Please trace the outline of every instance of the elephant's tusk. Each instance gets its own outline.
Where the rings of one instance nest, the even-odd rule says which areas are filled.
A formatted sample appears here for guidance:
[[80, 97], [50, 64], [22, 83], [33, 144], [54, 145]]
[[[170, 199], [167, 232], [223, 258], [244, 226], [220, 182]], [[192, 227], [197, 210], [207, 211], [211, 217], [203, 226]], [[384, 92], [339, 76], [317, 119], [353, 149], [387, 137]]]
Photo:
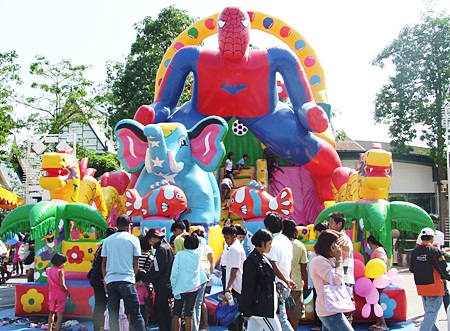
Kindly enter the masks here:
[[169, 159], [169, 163], [170, 169], [173, 173], [178, 173], [183, 170], [184, 166], [184, 163], [180, 161], [180, 162], [177, 163], [174, 158], [171, 150], [168, 150], [167, 153]]
[[145, 158], [145, 167], [148, 173], [152, 173], [152, 168], [150, 162], [150, 155], [149, 150], [147, 147]]

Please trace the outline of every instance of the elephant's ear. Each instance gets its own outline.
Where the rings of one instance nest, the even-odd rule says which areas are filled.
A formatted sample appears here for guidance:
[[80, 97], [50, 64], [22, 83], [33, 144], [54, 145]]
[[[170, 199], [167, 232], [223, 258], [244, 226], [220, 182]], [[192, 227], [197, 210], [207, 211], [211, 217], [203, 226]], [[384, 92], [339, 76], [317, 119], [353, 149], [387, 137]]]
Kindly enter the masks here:
[[147, 141], [147, 137], [143, 134], [144, 126], [137, 121], [125, 119], [118, 122], [115, 128], [115, 133], [119, 141], [119, 149], [117, 154], [120, 161], [126, 170], [131, 173], [135, 173], [139, 171], [144, 167], [146, 152], [148, 146]]
[[227, 123], [222, 118], [213, 116], [204, 119], [198, 123], [188, 131], [191, 147], [192, 160], [204, 171], [213, 171], [218, 167], [225, 153], [225, 148], [222, 141], [228, 129]]

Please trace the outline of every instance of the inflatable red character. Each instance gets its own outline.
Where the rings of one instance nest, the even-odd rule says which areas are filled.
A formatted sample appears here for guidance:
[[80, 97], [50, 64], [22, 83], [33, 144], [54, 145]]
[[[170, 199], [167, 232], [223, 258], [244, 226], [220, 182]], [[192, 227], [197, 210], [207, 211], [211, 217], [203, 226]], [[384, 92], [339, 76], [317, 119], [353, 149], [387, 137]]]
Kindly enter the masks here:
[[[204, 49], [194, 46], [183, 47], [174, 55], [162, 81], [156, 100], [150, 107], [142, 107], [134, 118], [141, 121], [147, 116], [141, 112], [150, 112], [147, 117], [151, 120], [155, 116], [154, 122], [182, 122], [188, 129], [206, 116], [216, 115], [228, 120], [234, 116], [251, 130], [258, 139], [284, 159], [293, 163], [304, 166], [312, 175], [320, 201], [333, 200], [330, 177], [334, 169], [341, 165], [339, 158], [334, 148], [327, 142], [313, 134], [324, 132], [329, 124], [327, 116], [323, 109], [315, 103], [306, 75], [299, 60], [292, 51], [280, 48], [270, 48], [265, 50], [249, 49], [250, 33], [250, 19], [247, 12], [235, 7], [226, 7], [220, 15], [217, 21], [219, 49]], [[194, 76], [194, 84], [191, 100], [177, 109], [176, 107], [182, 92], [187, 75], [192, 72]], [[282, 76], [293, 109], [285, 103], [279, 101], [277, 89], [277, 72]]]

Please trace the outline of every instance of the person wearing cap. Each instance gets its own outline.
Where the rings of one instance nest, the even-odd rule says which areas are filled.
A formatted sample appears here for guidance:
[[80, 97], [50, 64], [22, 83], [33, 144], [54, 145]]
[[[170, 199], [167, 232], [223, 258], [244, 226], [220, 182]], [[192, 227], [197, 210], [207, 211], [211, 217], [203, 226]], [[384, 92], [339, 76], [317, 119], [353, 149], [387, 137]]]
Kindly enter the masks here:
[[172, 331], [172, 320], [170, 304], [170, 300], [173, 296], [170, 278], [174, 257], [171, 247], [167, 242], [164, 235], [156, 229], [149, 229], [145, 237], [154, 251], [154, 259], [149, 271], [143, 275], [142, 280], [137, 283], [138, 286], [142, 286], [146, 283], [151, 282], [155, 293], [154, 311], [157, 323], [160, 331]]
[[130, 233], [131, 232], [132, 220], [126, 215], [122, 215], [117, 218], [117, 232], [113, 234], [104, 240], [101, 253], [102, 259], [102, 272], [105, 283], [108, 296], [108, 306], [110, 329], [112, 331], [119, 331], [119, 314], [120, 300], [123, 299], [124, 304], [130, 317], [130, 329], [137, 331], [145, 331], [145, 324], [142, 316], [140, 312], [139, 300], [135, 286], [135, 276], [139, 269], [139, 257], [141, 254], [140, 244], [138, 238]]
[[411, 264], [409, 270], [413, 273], [417, 291], [419, 296], [422, 296], [422, 301], [425, 313], [420, 330], [438, 330], [437, 323], [437, 316], [443, 301], [444, 291], [444, 284], [443, 279], [450, 280], [450, 275], [447, 271], [447, 264], [441, 252], [437, 247], [433, 246], [433, 242], [435, 237], [435, 231], [430, 228], [423, 228], [420, 233], [422, 243], [414, 249], [411, 255]]
[[[444, 233], [438, 230], [439, 218], [438, 216], [434, 214], [430, 214], [430, 216], [433, 221], [435, 229], [435, 233], [434, 238], [433, 245], [439, 249], [440, 249], [445, 246], [444, 245]], [[417, 239], [416, 242], [416, 246], [420, 245], [422, 241], [421, 238], [421, 234], [419, 234]]]

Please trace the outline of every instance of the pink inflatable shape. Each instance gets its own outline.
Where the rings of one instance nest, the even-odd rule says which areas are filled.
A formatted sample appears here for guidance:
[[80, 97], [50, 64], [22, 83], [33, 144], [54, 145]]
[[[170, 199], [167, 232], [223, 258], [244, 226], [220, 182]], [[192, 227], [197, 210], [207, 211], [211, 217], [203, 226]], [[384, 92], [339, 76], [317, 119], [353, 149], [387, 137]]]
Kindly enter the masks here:
[[373, 286], [372, 282], [369, 278], [365, 277], [360, 277], [362, 278], [358, 278], [355, 283], [355, 290], [356, 294], [362, 297], [367, 297], [371, 292], [374, 287]]
[[371, 312], [371, 305], [368, 303], [366, 303], [363, 307], [361, 311], [361, 315], [365, 318], [368, 318], [370, 316]]
[[362, 261], [355, 259], [354, 262], [354, 275], [355, 279], [357, 279], [363, 277], [364, 277], [365, 271], [365, 265]]
[[399, 285], [403, 284], [404, 280], [405, 279], [401, 276], [395, 276], [390, 279], [391, 283], [395, 285]]
[[365, 260], [362, 254], [359, 252], [354, 251], [353, 253], [354, 261], [358, 260], [362, 262], [364, 263], [362, 264], [365, 264]]
[[384, 312], [383, 311], [382, 307], [378, 303], [374, 305], [374, 312], [377, 317], [382, 317]]
[[374, 305], [378, 303], [379, 299], [379, 293], [377, 289], [372, 285], [369, 295], [366, 296], [366, 302]]
[[387, 274], [389, 277], [390, 278], [394, 277], [398, 275], [398, 270], [395, 268], [391, 268], [387, 273]]
[[382, 289], [387, 287], [391, 282], [391, 280], [388, 275], [383, 275], [379, 277], [375, 279], [374, 279], [373, 283], [376, 288]]

